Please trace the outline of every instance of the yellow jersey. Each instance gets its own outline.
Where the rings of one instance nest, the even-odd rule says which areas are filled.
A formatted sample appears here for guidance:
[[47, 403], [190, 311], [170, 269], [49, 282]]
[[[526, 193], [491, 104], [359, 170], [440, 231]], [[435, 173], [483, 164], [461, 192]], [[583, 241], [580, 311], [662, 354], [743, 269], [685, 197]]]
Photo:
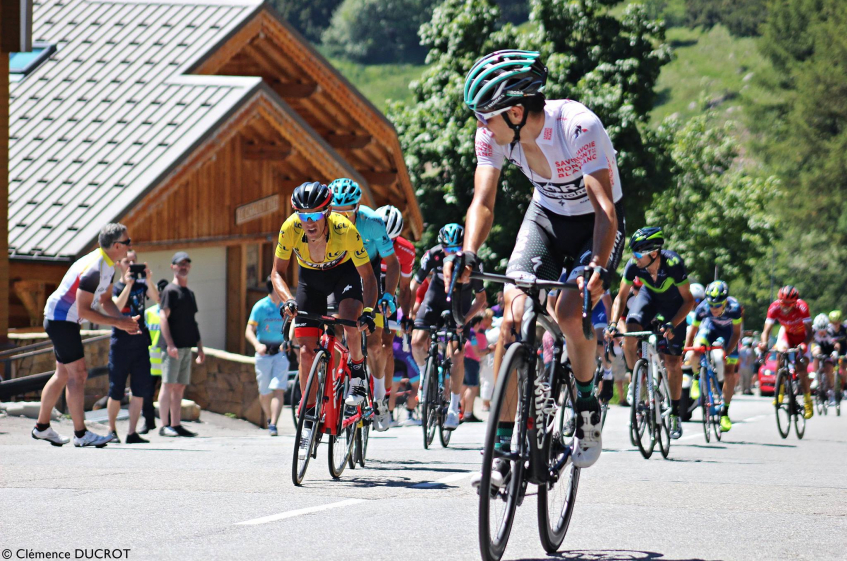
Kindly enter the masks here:
[[325, 270], [330, 269], [351, 259], [357, 268], [370, 262], [359, 233], [355, 226], [345, 217], [336, 213], [330, 213], [326, 219], [328, 223], [326, 238], [327, 240], [325, 254], [320, 261], [310, 255], [307, 240], [299, 216], [295, 213], [284, 222], [279, 233], [278, 244], [274, 255], [281, 259], [290, 259], [292, 252], [296, 255], [297, 260], [301, 267], [316, 270]]

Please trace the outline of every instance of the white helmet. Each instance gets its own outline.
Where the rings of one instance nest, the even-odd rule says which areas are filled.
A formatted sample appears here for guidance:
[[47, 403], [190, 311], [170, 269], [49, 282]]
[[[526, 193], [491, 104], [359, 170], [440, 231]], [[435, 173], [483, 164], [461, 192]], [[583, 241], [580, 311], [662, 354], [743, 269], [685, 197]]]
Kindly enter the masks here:
[[386, 205], [377, 209], [377, 213], [380, 217], [385, 222], [387, 234], [392, 240], [399, 236], [403, 229], [404, 225], [404, 221], [401, 212], [395, 207], [391, 205]]
[[816, 331], [822, 331], [826, 330], [830, 323], [827, 314], [821, 313], [816, 316], [813, 322], [813, 329]]
[[702, 301], [706, 297], [705, 290], [704, 286], [699, 283], [692, 283], [690, 286], [690, 291], [693, 297], [698, 301]]

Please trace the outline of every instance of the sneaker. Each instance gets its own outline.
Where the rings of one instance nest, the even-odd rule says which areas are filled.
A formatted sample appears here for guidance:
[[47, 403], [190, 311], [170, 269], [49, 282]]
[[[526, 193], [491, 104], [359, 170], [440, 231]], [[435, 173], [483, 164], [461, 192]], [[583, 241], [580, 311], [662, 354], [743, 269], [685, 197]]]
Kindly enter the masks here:
[[804, 419], [811, 419], [814, 414], [814, 406], [813, 402], [810, 397], [807, 396], [805, 402]]
[[268, 431], [270, 436], [278, 436], [278, 431], [276, 425], [270, 424], [268, 424]]
[[70, 442], [70, 439], [62, 436], [55, 432], [53, 428], [48, 426], [48, 428], [43, 431], [39, 431], [37, 428], [33, 428], [31, 434], [32, 438], [38, 440], [44, 440], [50, 442], [51, 445], [59, 447]]
[[145, 423], [138, 432], [138, 434], [148, 434], [151, 430], [155, 430], [156, 426], [154, 423], [149, 425]]
[[464, 423], [475, 423], [482, 422], [482, 420], [476, 417], [472, 414], [464, 417], [462, 421]]
[[198, 433], [196, 433], [184, 428], [182, 425], [178, 425], [176, 426], [170, 427], [176, 432], [178, 436], [183, 437], [196, 437]]
[[456, 411], [448, 410], [446, 417], [443, 423], [443, 430], [454, 430], [458, 427], [459, 423], [459, 413]]
[[388, 409], [388, 399], [387, 397], [380, 400], [375, 400], [374, 403], [375, 408], [374, 425], [374, 429], [379, 432], [387, 431], [390, 427], [392, 419], [391, 414]]
[[149, 440], [143, 438], [136, 433], [132, 433], [127, 435], [125, 442], [127, 444], [144, 444], [149, 443]]
[[[507, 459], [498, 457], [494, 459], [491, 472], [490, 485], [493, 490], [500, 490], [506, 483], [510, 473], [510, 463]], [[471, 476], [471, 484], [473, 488], [478, 489], [482, 478], [482, 472], [477, 472]]]
[[74, 436], [73, 443], [75, 447], [94, 447], [101, 448], [106, 446], [110, 440], [110, 436], [102, 436], [87, 430], [85, 434], [82, 438]]
[[422, 423], [421, 420], [413, 417], [410, 417], [400, 423], [401, 426], [421, 426]]
[[613, 386], [612, 381], [603, 380], [602, 385], [602, 389], [599, 395], [599, 400], [603, 401], [607, 403], [612, 399], [614, 390]]
[[367, 396], [367, 391], [363, 385], [358, 384], [356, 385], [351, 385], [349, 392], [345, 400], [345, 405], [354, 407], [362, 404]]
[[601, 417], [599, 410], [599, 405], [595, 400], [593, 404], [578, 412], [573, 456], [573, 463], [575, 467], [584, 468], [590, 467], [598, 460], [602, 450]]
[[301, 438], [298, 453], [298, 460], [305, 460], [307, 456], [311, 435], [311, 428], [305, 426], [305, 423], [301, 433]]
[[696, 400], [700, 397], [699, 380], [695, 379], [691, 381], [690, 394], [690, 400]]
[[122, 442], [121, 441], [116, 431], [111, 431], [105, 436], [109, 438], [110, 438], [110, 442], [111, 442], [119, 444]]
[[395, 428], [403, 426], [403, 424], [392, 417], [390, 423], [390, 428]]
[[178, 437], [179, 435], [172, 427], [168, 426], [165, 426], [160, 428], [159, 433], [160, 436], [171, 437]]
[[678, 415], [671, 415], [670, 418], [671, 423], [670, 432], [670, 438], [676, 440], [682, 437], [683, 429]]
[[730, 419], [727, 414], [721, 417], [720, 422], [720, 427], [722, 432], [728, 432], [732, 429], [732, 424]]

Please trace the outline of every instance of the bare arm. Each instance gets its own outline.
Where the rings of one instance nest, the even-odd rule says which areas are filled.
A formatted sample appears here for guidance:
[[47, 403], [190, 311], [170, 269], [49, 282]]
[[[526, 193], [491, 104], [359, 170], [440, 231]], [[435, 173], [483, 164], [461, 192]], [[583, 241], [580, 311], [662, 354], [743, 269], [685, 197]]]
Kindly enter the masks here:
[[403, 316], [407, 318], [410, 317], [411, 309], [413, 302], [412, 291], [409, 283], [412, 281], [412, 277], [403, 277], [401, 276], [399, 280], [398, 293], [398, 304], [403, 312]]
[[394, 295], [396, 291], [400, 277], [400, 263], [396, 253], [394, 253], [386, 257], [381, 258], [386, 264], [385, 292], [389, 294]]
[[688, 282], [677, 287], [683, 299], [683, 303], [678, 312], [671, 321], [676, 326], [677, 326], [684, 322], [688, 314], [693, 308], [695, 304], [695, 300], [690, 291], [690, 285]]
[[728, 355], [736, 348], [741, 337], [742, 331], [742, 323], [738, 323], [733, 325], [733, 332], [726, 350]]
[[369, 262], [356, 268], [362, 279], [363, 291], [363, 296], [364, 306], [367, 308], [375, 308], [377, 297], [377, 282], [372, 268]]
[[685, 347], [692, 347], [694, 338], [697, 331], [698, 331], [698, 327], [694, 324], [688, 327], [686, 335]]
[[625, 280], [622, 280], [619, 287], [619, 291], [614, 301], [614, 303], [611, 309], [611, 314], [608, 319], [610, 324], [614, 323], [616, 324], [621, 316], [625, 303], [627, 300], [631, 287]]
[[124, 274], [121, 279], [125, 286], [124, 288], [117, 298], [112, 298], [119, 310], [123, 309], [127, 304], [133, 286], [135, 281], [128, 273], [128, 269]]
[[101, 313], [93, 309], [94, 294], [83, 290], [77, 289], [76, 298], [79, 317], [92, 323], [100, 325], [105, 325], [118, 328], [131, 333], [137, 332], [139, 328], [137, 321], [138, 317], [132, 318], [123, 316], [109, 296], [111, 293], [111, 284], [109, 289], [101, 295], [99, 302], [103, 310], [106, 314]]
[[[617, 232], [617, 216], [612, 194], [611, 180], [607, 168], [584, 176], [585, 187], [590, 201], [594, 209], [595, 216], [591, 265], [605, 268], [608, 264], [614, 245]], [[589, 281], [589, 288], [594, 304], [602, 297], [603, 289], [599, 274], [595, 273]]]
[[[145, 270], [147, 281], [147, 297], [152, 301], [159, 304], [159, 298], [158, 291], [157, 287], [153, 283], [153, 278], [151, 270], [147, 266]], [[145, 267], [147, 264], [145, 261]]]
[[248, 341], [254, 348], [257, 353], [264, 356], [266, 350], [265, 346], [261, 344], [258, 340], [257, 335], [257, 327], [250, 323], [248, 323], [245, 332], [245, 336]]
[[484, 309], [487, 303], [486, 293], [484, 290], [480, 292], [475, 294], [475, 298], [472, 304], [470, 309], [466, 315], [467, 318], [472, 318], [479, 312]]
[[760, 342], [760, 346], [766, 349], [768, 344], [769, 339], [774, 323], [775, 322], [769, 322], [766, 320], [761, 336]]

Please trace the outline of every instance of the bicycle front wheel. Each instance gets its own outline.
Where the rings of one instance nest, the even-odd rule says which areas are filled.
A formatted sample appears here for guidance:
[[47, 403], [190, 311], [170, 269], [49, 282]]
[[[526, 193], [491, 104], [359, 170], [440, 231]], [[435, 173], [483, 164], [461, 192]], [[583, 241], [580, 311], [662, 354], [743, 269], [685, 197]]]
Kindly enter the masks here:
[[[292, 469], [292, 480], [295, 485], [300, 486], [304, 478], [310, 460], [316, 450], [321, 416], [327, 365], [327, 355], [323, 350], [319, 350], [316, 355], [310, 371], [302, 400], [304, 404], [298, 416], [298, 422], [295, 436]], [[305, 407], [314, 388], [316, 392], [314, 411], [310, 413]]]
[[[559, 473], [557, 481], [549, 481], [538, 486], [537, 503], [539, 535], [542, 545], [549, 554], [557, 551], [565, 538], [573, 512], [580, 475], [580, 468], [575, 467], [569, 459]], [[569, 377], [566, 384], [561, 385], [560, 396], [553, 396], [556, 403], [562, 404], [546, 434], [542, 456], [547, 459], [547, 467], [552, 470], [566, 455], [572, 454], [573, 434], [567, 435], [564, 429], [566, 418], [574, 418], [576, 414], [574, 407], [576, 400], [576, 393], [573, 379]], [[569, 408], [570, 412], [565, 412]]]
[[434, 439], [438, 419], [437, 404], [439, 400], [437, 398], [438, 387], [436, 363], [434, 357], [430, 356], [426, 362], [424, 370], [421, 410], [422, 414], [422, 425], [424, 441], [424, 448], [428, 449]]
[[643, 457], [648, 460], [651, 456], [655, 445], [654, 432], [654, 424], [650, 408], [647, 376], [649, 376], [647, 360], [640, 359], [633, 370], [633, 381], [634, 385], [633, 400], [630, 413], [631, 417], [630, 424], [631, 438], [635, 443]]
[[[447, 448], [451, 439], [452, 431], [444, 428], [444, 422], [446, 419], [446, 415], [445, 411], [448, 405], [444, 397], [444, 380], [439, 380], [437, 396], [437, 400], [439, 404], [438, 409], [439, 413], [438, 418], [438, 429], [440, 442], [443, 448]], [[442, 374], [445, 378], [450, 375], [445, 369]]]
[[707, 389], [712, 396], [713, 405], [710, 412], [712, 428], [717, 441], [720, 441], [722, 437], [722, 431], [720, 425], [720, 418], [723, 405], [723, 396], [722, 391], [715, 376], [712, 376], [709, 381], [710, 387]]
[[[525, 421], [520, 419], [520, 404], [527, 398], [525, 385], [519, 381], [527, 376], [526, 351], [521, 344], [513, 344], [508, 350], [501, 366], [490, 408], [490, 414], [483, 451], [483, 460], [479, 491], [479, 543], [483, 561], [499, 561], [505, 550], [514, 520], [515, 512], [525, 486], [523, 479], [524, 460], [522, 455], [526, 444], [513, 436], [521, 434], [518, 424]], [[499, 443], [498, 429], [500, 425], [499, 419], [504, 415], [508, 417], [515, 415], [513, 435], [509, 448], [495, 450], [495, 444]], [[491, 487], [492, 471], [496, 469], [501, 475], [505, 472], [503, 486]]]
[[656, 382], [655, 394], [656, 422], [655, 430], [657, 439], [662, 457], [666, 459], [668, 457], [671, 445], [670, 430], [670, 423], [671, 403], [664, 372], [659, 370]]
[[795, 433], [800, 440], [804, 437], [806, 425], [804, 402], [802, 395], [802, 390], [799, 381], [792, 381], [793, 397], [793, 401], [795, 405], [794, 410], [794, 421]]
[[783, 439], [787, 438], [791, 427], [791, 422], [793, 411], [792, 394], [787, 370], [783, 368], [778, 371], [774, 388], [774, 403], [778, 430], [780, 435]]
[[338, 479], [342, 474], [349, 460], [353, 447], [355, 426], [350, 425], [342, 429], [343, 421], [349, 417], [347, 408], [344, 404], [343, 399], [347, 394], [347, 390], [349, 385], [349, 381], [342, 386], [342, 390], [337, 397], [337, 402], [336, 406], [339, 407], [339, 416], [336, 435], [331, 435], [329, 441], [328, 460], [330, 473], [333, 478]]

